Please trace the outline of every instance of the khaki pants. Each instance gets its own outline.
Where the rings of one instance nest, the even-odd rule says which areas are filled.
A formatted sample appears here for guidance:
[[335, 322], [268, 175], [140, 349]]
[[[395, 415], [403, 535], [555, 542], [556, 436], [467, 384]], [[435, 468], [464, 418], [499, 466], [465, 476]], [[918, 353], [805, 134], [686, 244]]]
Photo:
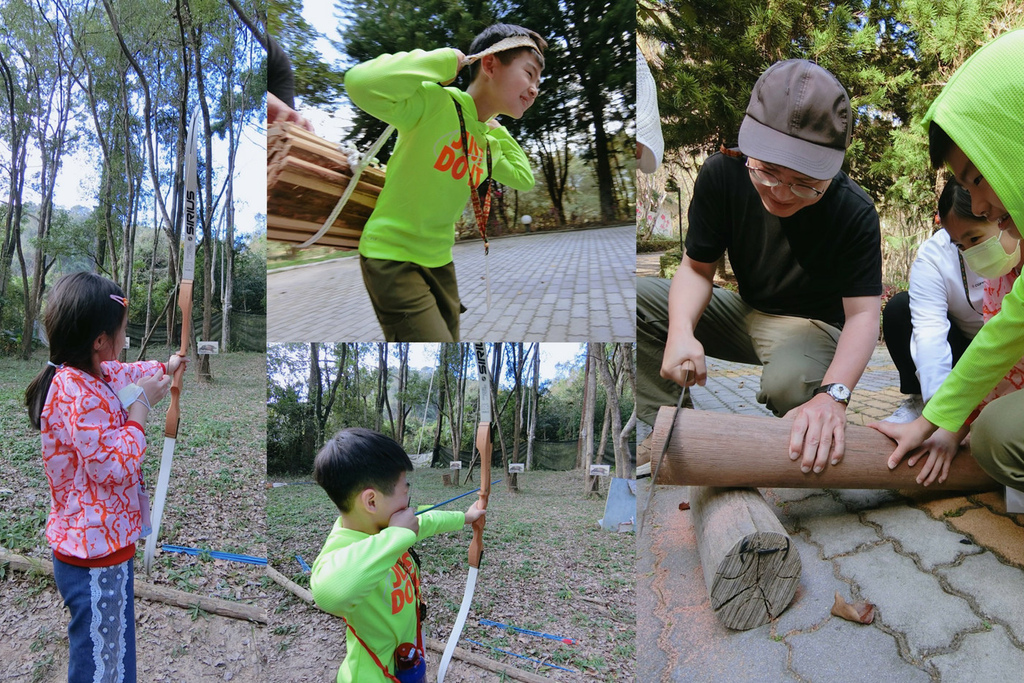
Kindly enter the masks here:
[[[820, 321], [761, 313], [745, 303], [738, 294], [716, 287], [712, 293], [712, 297], [695, 330], [695, 336], [704, 347], [706, 356], [734, 362], [762, 365], [761, 384], [755, 399], [779, 417], [810, 399], [832, 361], [840, 333], [839, 329]], [[639, 419], [653, 426], [659, 405], [675, 405], [681, 388], [672, 381], [661, 378], [660, 371], [668, 329], [668, 304], [669, 280], [643, 277], [637, 279], [637, 402]], [[692, 405], [688, 395], [683, 404]]]
[[1024, 413], [1024, 391], [1017, 391], [997, 399], [986, 405], [971, 427], [971, 452], [981, 467], [991, 476], [1002, 484], [1014, 489], [1024, 491], [1024, 422], [1021, 418]]
[[459, 316], [465, 310], [459, 298], [453, 262], [438, 268], [427, 268], [414, 263], [367, 258], [360, 256], [363, 279], [372, 304], [387, 341], [412, 341], [451, 342], [459, 340]]

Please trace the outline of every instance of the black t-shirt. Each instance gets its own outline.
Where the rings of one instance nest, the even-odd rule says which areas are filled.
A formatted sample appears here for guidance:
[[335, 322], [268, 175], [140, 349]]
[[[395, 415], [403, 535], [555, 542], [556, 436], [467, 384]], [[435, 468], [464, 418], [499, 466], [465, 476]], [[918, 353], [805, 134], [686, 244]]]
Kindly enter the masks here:
[[879, 218], [870, 197], [841, 170], [819, 201], [787, 218], [774, 217], [764, 207], [745, 167], [746, 157], [732, 157], [717, 152], [706, 160], [698, 175], [688, 213], [689, 228], [685, 243], [687, 254], [694, 261], [713, 264], [727, 249], [738, 283], [740, 295], [752, 307], [765, 313], [817, 319], [842, 328], [845, 318], [842, 301], [844, 297], [879, 296], [882, 292]]
[[294, 109], [294, 101], [295, 93], [294, 78], [289, 57], [272, 37], [268, 35], [267, 40], [268, 63], [267, 86], [268, 92], [272, 93], [290, 107]]

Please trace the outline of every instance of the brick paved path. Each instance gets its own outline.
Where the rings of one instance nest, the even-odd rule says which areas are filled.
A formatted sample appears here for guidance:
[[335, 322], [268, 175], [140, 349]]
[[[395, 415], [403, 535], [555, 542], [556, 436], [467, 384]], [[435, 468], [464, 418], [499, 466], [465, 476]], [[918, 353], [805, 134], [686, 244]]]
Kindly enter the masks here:
[[[465, 340], [571, 342], [635, 340], [635, 225], [606, 228], [492, 238], [486, 264], [481, 241], [474, 240], [456, 244], [453, 251], [461, 299], [469, 310], [461, 317], [461, 335]], [[384, 341], [362, 281], [357, 257], [268, 273], [268, 341]], [[491, 309], [486, 311], [485, 272], [490, 271]]]
[[[809, 681], [825, 683], [859, 681], [1024, 681], [1024, 515], [1006, 515], [1002, 492], [952, 497], [947, 493], [803, 489], [762, 489], [794, 541], [803, 565], [801, 583], [791, 606], [774, 622], [743, 633], [724, 628], [710, 608], [689, 512], [677, 508], [688, 496], [688, 488], [661, 486], [655, 494], [642, 538], [638, 538], [638, 681]], [[692, 392], [697, 409], [748, 414], [767, 414], [753, 399], [759, 380], [759, 367], [709, 360], [709, 385]], [[851, 422], [865, 424], [888, 416], [899, 403], [896, 372], [883, 347], [877, 350], [855, 393], [848, 414]], [[847, 600], [867, 600], [877, 606], [874, 624], [864, 627], [829, 615], [836, 590]], [[650, 480], [645, 478], [637, 495], [642, 507]]]

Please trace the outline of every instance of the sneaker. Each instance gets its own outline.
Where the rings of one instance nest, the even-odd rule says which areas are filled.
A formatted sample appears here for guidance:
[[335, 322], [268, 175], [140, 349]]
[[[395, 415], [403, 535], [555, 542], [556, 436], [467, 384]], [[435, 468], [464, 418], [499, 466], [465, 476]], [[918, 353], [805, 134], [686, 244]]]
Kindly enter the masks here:
[[911, 422], [920, 417], [923, 411], [924, 405], [921, 395], [911, 395], [903, 401], [893, 414], [883, 420], [884, 421], [899, 424], [903, 424]]

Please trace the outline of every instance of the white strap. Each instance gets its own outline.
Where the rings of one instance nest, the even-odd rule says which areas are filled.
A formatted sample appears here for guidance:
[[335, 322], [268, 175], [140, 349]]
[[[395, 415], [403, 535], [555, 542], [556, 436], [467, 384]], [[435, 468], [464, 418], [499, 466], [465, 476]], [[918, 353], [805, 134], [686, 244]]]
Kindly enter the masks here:
[[356, 187], [363, 171], [395, 130], [394, 125], [388, 125], [382, 134], [352, 170], [352, 176], [349, 180], [348, 186], [323, 225], [313, 236], [299, 246], [298, 248], [308, 248], [327, 232], [339, 215]]

